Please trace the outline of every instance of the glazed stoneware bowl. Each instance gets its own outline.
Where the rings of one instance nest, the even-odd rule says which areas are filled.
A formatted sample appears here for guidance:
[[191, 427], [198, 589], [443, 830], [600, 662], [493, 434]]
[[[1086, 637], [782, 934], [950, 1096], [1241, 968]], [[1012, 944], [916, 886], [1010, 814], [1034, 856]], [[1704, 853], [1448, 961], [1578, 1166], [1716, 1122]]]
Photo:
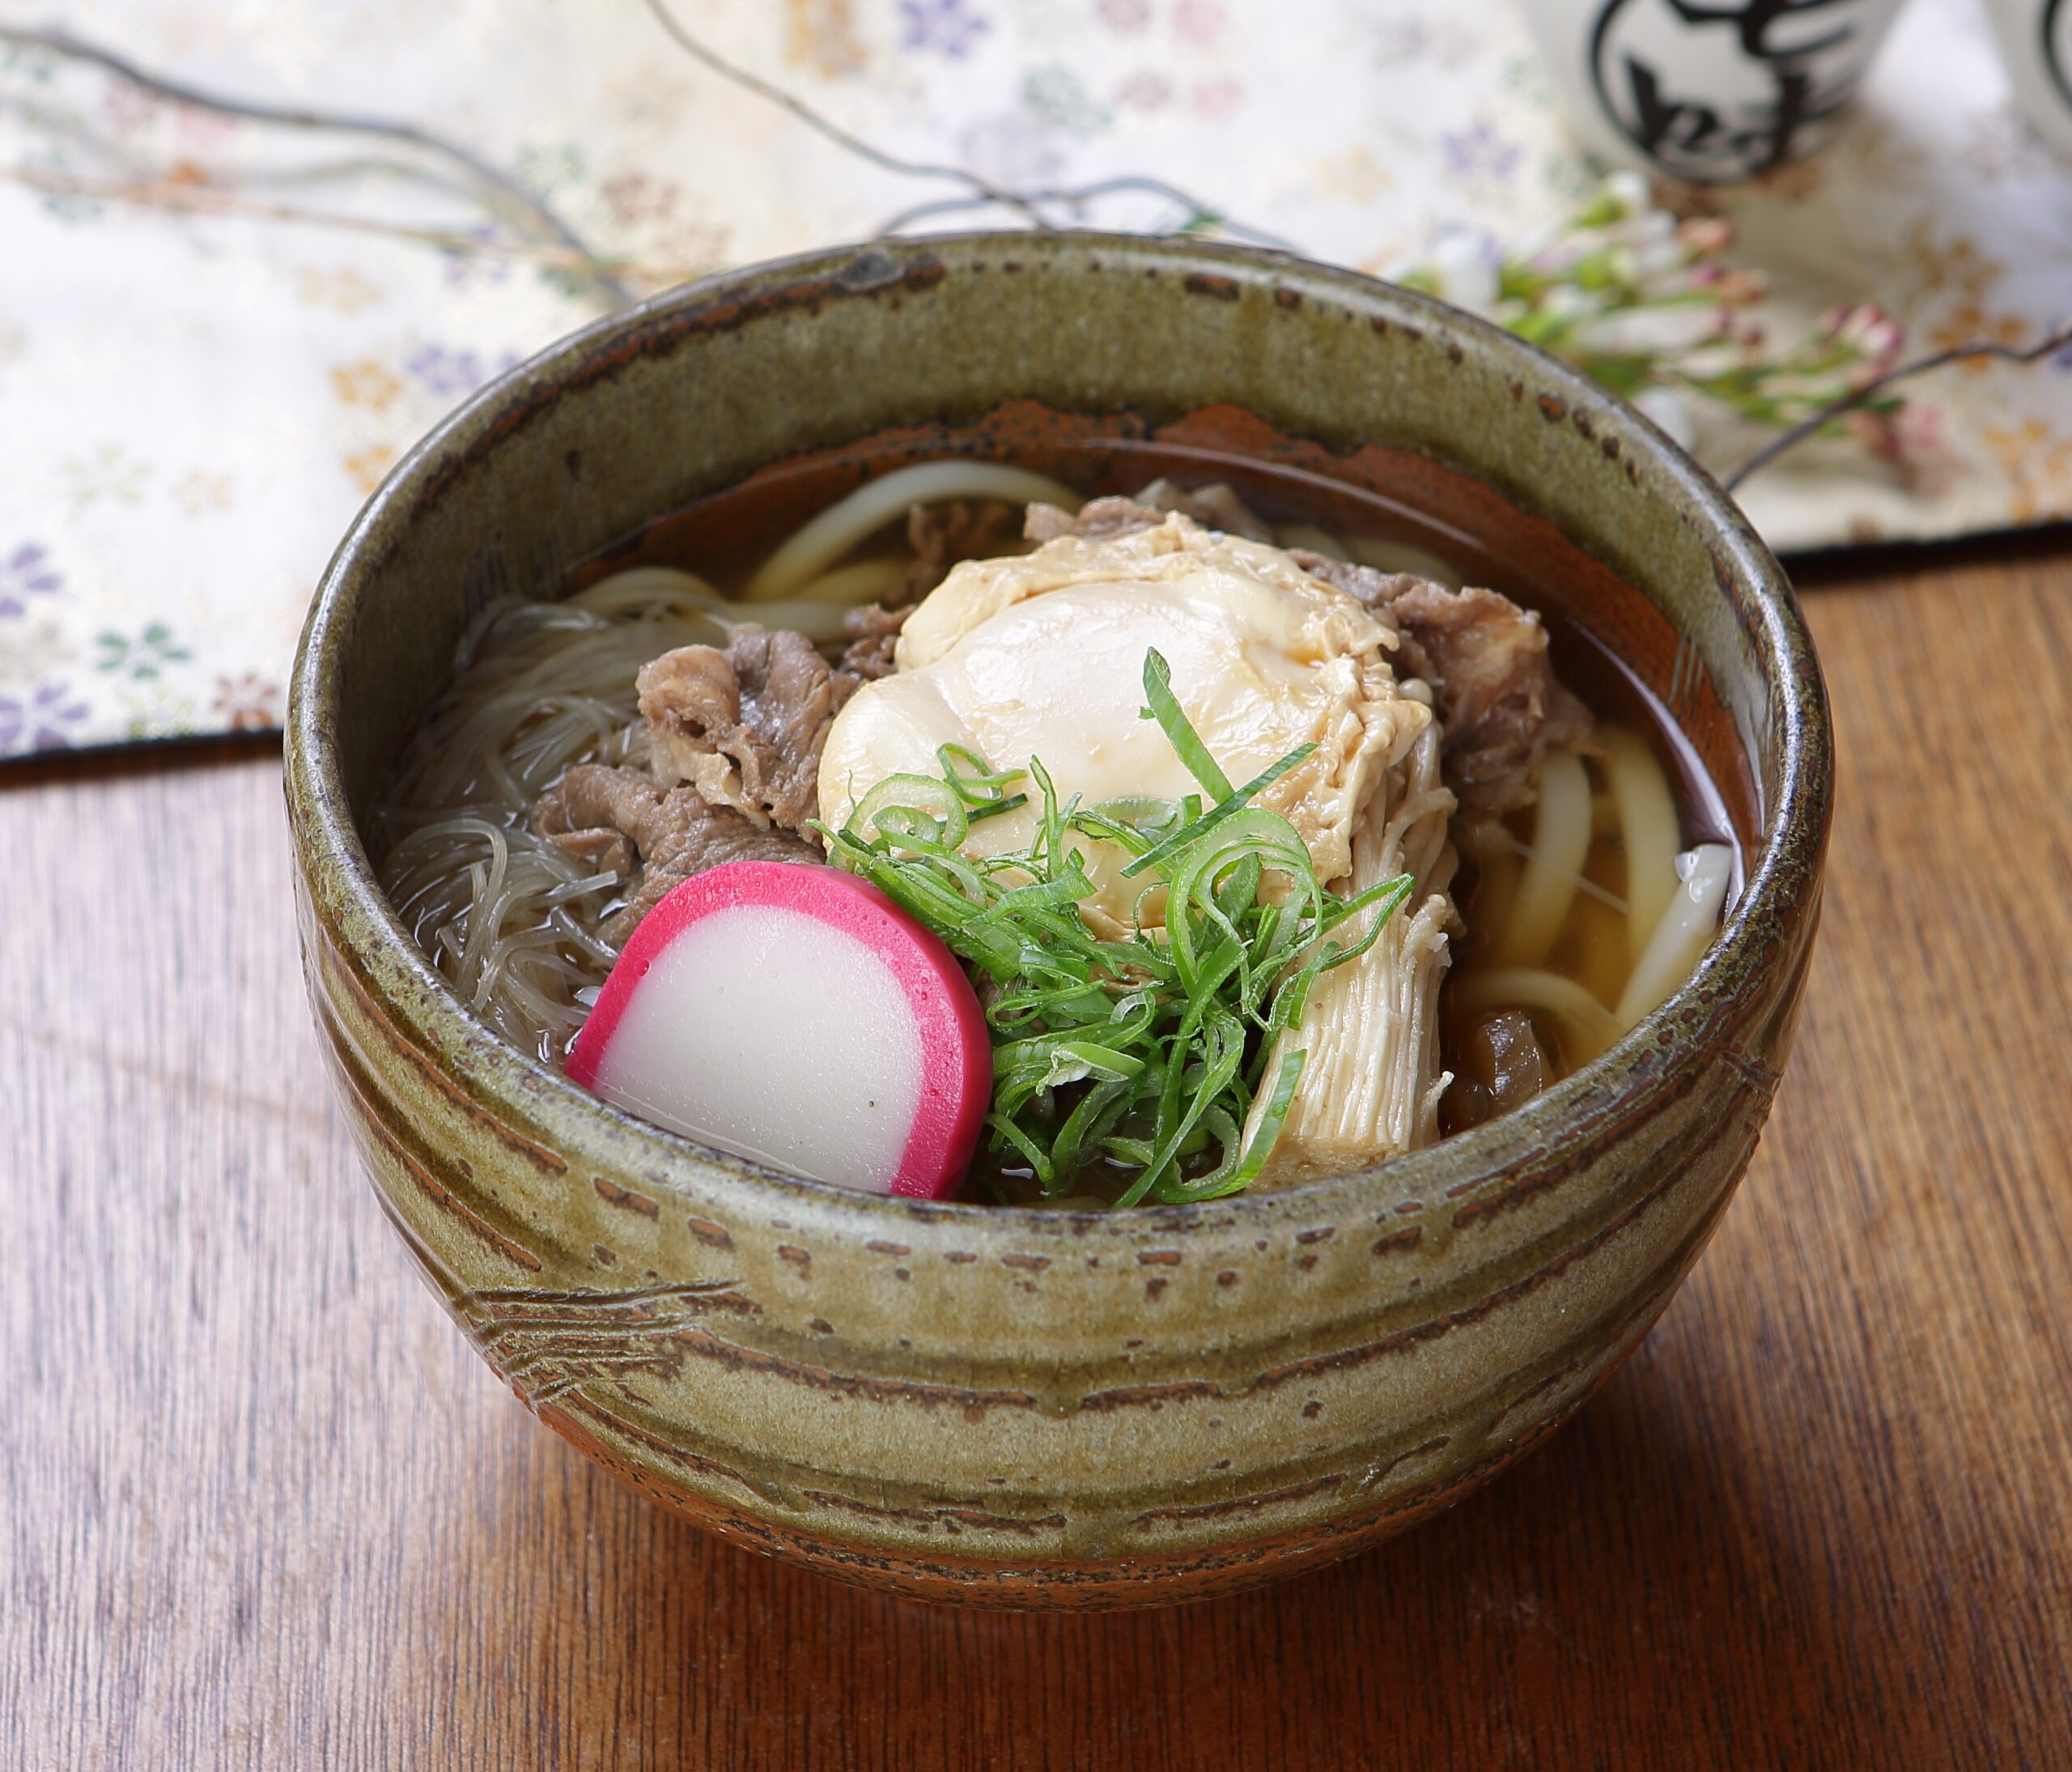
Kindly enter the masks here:
[[[287, 754], [305, 972], [342, 1101], [387, 1212], [473, 1343], [542, 1419], [618, 1477], [737, 1544], [896, 1593], [998, 1606], [1085, 1608], [1174, 1603], [1262, 1583], [1359, 1550], [1457, 1499], [1553, 1430], [1638, 1344], [1696, 1257], [1749, 1160], [1788, 1050], [1815, 925], [1830, 792], [1829, 725], [1814, 652], [1782, 572], [1723, 493], [1644, 420], [1548, 358], [1475, 320], [1385, 284], [1270, 254], [1184, 241], [1019, 235], [931, 239], [820, 255], [711, 279], [588, 329], [491, 385], [414, 451], [358, 518], [321, 586], [296, 665]], [[1157, 471], [1357, 495], [1437, 550], [1457, 543], [1616, 654], [1673, 717], [1717, 786], [1747, 867], [1726, 928], [1688, 984], [1611, 1051], [1509, 1116], [1382, 1167], [1269, 1195], [1109, 1214], [915, 1203], [783, 1179], [643, 1124], [592, 1098], [476, 1022], [405, 935], [378, 887], [363, 836], [412, 726], [448, 678], [463, 625], [493, 595], [558, 595], [586, 571], [693, 550], [700, 499], [741, 483], [826, 499], [915, 456], [960, 453], [1028, 462], [1096, 491], [1137, 487]]]

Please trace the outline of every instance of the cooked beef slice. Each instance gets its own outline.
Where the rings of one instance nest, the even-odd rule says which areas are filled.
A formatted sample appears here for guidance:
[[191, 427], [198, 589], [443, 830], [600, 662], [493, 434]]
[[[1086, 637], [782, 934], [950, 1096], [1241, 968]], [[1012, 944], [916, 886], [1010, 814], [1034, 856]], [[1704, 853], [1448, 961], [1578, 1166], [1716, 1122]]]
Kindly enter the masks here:
[[897, 668], [894, 655], [898, 635], [913, 608], [889, 608], [881, 604], [872, 604], [851, 609], [844, 616], [844, 631], [850, 641], [841, 658], [838, 670], [867, 682], [894, 674]]
[[1035, 502], [1027, 507], [1023, 532], [1025, 538], [1040, 543], [1066, 535], [1095, 541], [1113, 539], [1160, 525], [1170, 513], [1179, 512], [1207, 529], [1272, 544], [1273, 534], [1227, 485], [1218, 483], [1189, 493], [1160, 478], [1132, 497], [1110, 496], [1090, 500], [1076, 516], [1055, 506]]
[[1208, 529], [1271, 545], [1276, 540], [1272, 530], [1226, 483], [1216, 482], [1187, 492], [1161, 478], [1136, 494], [1136, 502], [1162, 512], [1178, 512]]
[[817, 780], [820, 754], [834, 716], [862, 681], [856, 674], [833, 670], [805, 636], [792, 630], [737, 629], [727, 649], [690, 645], [664, 654], [641, 669], [636, 681], [639, 708], [652, 734], [653, 773], [664, 786], [688, 781], [712, 805], [736, 808], [754, 824], [796, 830], [817, 811]]
[[631, 839], [622, 831], [603, 826], [583, 829], [541, 831], [556, 846], [573, 858], [583, 861], [596, 873], [610, 872], [628, 878], [637, 864], [637, 853]]
[[1065, 536], [1096, 541], [1109, 540], [1157, 526], [1165, 520], [1165, 513], [1125, 497], [1112, 496], [1089, 500], [1076, 516], [1056, 506], [1034, 501], [1026, 507], [1023, 532], [1025, 538], [1039, 544]]
[[[648, 662], [635, 679], [643, 722], [631, 735], [626, 765], [584, 764], [571, 768], [533, 806], [533, 828], [564, 850], [597, 867], [639, 876], [631, 903], [605, 925], [605, 939], [622, 945], [648, 910], [682, 879], [724, 863], [747, 858], [813, 865], [823, 860], [817, 844], [797, 833], [817, 812], [818, 759], [834, 715], [865, 678], [860, 671], [832, 668], [802, 634], [749, 627], [737, 629], [726, 650], [702, 645], [677, 648]], [[906, 614], [874, 607], [853, 612], [848, 622], [856, 647], [890, 646]]]
[[1591, 718], [1583, 705], [1555, 679], [1548, 656], [1548, 638], [1538, 616], [1490, 589], [1471, 587], [1455, 592], [1412, 574], [1391, 573], [1297, 549], [1291, 555], [1310, 575], [1347, 592], [1397, 628], [1400, 641], [1395, 661], [1399, 678], [1422, 677], [1433, 688], [1436, 710], [1446, 729], [1443, 775], [1467, 811], [1499, 814], [1531, 802], [1538, 764], [1549, 746], [1576, 744], [1588, 736]]
[[1017, 533], [1017, 506], [996, 500], [953, 501], [912, 508], [908, 515], [907, 538], [916, 557], [891, 605], [895, 608], [916, 603], [939, 584], [953, 566], [966, 559], [987, 558], [1011, 551]]
[[755, 825], [734, 807], [709, 804], [694, 786], [664, 787], [644, 771], [597, 764], [573, 766], [534, 805], [531, 819], [535, 831], [574, 853], [608, 850], [613, 844], [631, 847], [642, 868], [633, 901], [606, 923], [601, 933], [606, 941], [622, 945], [650, 909], [681, 881], [723, 863], [749, 859], [801, 864], [821, 864], [822, 853], [809, 839]]

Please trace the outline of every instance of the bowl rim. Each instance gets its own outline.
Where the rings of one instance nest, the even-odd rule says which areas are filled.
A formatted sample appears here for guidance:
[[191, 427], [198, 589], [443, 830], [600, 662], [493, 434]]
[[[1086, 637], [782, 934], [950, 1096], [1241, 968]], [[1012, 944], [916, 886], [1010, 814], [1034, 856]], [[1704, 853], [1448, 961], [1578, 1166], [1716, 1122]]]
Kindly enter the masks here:
[[[358, 963], [397, 975], [410, 987], [410, 1021], [443, 1066], [465, 1052], [470, 1081], [531, 1119], [558, 1111], [592, 1116], [651, 1183], [687, 1195], [683, 1182], [741, 1196], [745, 1209], [776, 1202], [871, 1226], [940, 1220], [967, 1236], [984, 1227], [1077, 1228], [1086, 1220], [1165, 1235], [1211, 1213], [1261, 1222], [1373, 1205], [1382, 1195], [1488, 1198], [1522, 1162], [1582, 1143], [1637, 1090], [1650, 1094], [1713, 1057], [1711, 1035], [1760, 992], [1764, 969], [1778, 958], [1775, 932], [1819, 882], [1832, 797], [1832, 733], [1817, 655], [1787, 574], [1714, 477], [1643, 414], [1560, 359], [1482, 319], [1416, 291], [1272, 249], [1168, 236], [1007, 231], [926, 235], [822, 249], [727, 270], [668, 291], [568, 333], [482, 386], [423, 436], [395, 465], [346, 530], [312, 596], [291, 678], [284, 744], [291, 822], [304, 888], [320, 903]], [[1444, 344], [1529, 367], [1539, 387], [1631, 440], [1642, 485], [1704, 528], [1713, 548], [1714, 581], [1702, 594], [1727, 599], [1765, 662], [1768, 717], [1778, 740], [1777, 794], [1758, 792], [1768, 827], [1720, 933], [1684, 984], [1611, 1046], [1518, 1110], [1384, 1162], [1283, 1188], [1177, 1205], [1151, 1201], [1126, 1209], [1000, 1205], [871, 1194], [781, 1174], [646, 1123], [587, 1092], [475, 1018], [405, 932], [380, 886], [352, 814], [335, 750], [325, 740], [337, 691], [325, 669], [360, 589], [384, 567], [388, 533], [435, 496], [448, 463], [484, 444], [537, 404], [542, 384], [565, 394], [610, 354], [724, 307], [754, 312], [788, 287], [871, 292], [949, 254], [1004, 251], [1070, 261], [1148, 254], [1182, 268], [1312, 288], [1412, 328], [1429, 328]]]

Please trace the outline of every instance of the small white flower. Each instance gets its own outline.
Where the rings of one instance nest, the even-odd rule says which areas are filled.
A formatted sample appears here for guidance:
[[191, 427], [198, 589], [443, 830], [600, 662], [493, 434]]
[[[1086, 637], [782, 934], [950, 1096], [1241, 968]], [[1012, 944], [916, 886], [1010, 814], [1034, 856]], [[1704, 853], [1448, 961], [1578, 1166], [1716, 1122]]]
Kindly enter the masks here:
[[1427, 268], [1442, 299], [1478, 313], [1488, 313], [1495, 306], [1498, 291], [1497, 272], [1487, 240], [1481, 235], [1455, 229], [1441, 235], [1433, 244]]
[[1633, 404], [1681, 448], [1688, 451], [1694, 445], [1696, 433], [1692, 417], [1688, 403], [1679, 389], [1655, 385], [1645, 389], [1635, 396]]
[[1677, 240], [1675, 219], [1665, 210], [1651, 210], [1634, 221], [1628, 236], [1636, 270], [1642, 279], [1682, 267], [1685, 255]]
[[1637, 171], [1622, 170], [1611, 174], [1605, 180], [1603, 189], [1616, 202], [1625, 216], [1638, 215], [1649, 207], [1650, 194], [1649, 185], [1645, 176]]
[[1676, 220], [1668, 211], [1659, 209], [1650, 209], [1636, 217], [1629, 236], [1637, 247], [1673, 242], [1676, 233]]
[[1633, 254], [1636, 271], [1640, 279], [1644, 282], [1681, 269], [1684, 256], [1672, 238], [1667, 240], [1644, 242], [1636, 246]]

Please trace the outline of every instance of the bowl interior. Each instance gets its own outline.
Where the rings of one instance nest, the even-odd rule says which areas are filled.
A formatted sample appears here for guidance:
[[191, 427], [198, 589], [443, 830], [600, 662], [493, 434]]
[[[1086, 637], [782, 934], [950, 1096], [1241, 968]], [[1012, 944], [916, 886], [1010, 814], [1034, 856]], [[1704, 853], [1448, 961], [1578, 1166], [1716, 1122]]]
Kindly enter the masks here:
[[[304, 640], [289, 745], [308, 841], [326, 854], [315, 885], [354, 928], [377, 988], [397, 995], [429, 1050], [467, 1051], [471, 1070], [564, 1116], [609, 1111], [509, 1048], [495, 1051], [411, 946], [376, 888], [359, 834], [422, 711], [448, 678], [455, 643], [472, 614], [499, 594], [552, 595], [601, 572], [647, 560], [724, 572], [811, 505], [915, 457], [962, 453], [1042, 468], [1090, 493], [1132, 489], [1156, 475], [1228, 479], [1276, 515], [1358, 507], [1366, 530], [1418, 544], [1558, 618], [1572, 674], [1616, 659], [1619, 691], [1650, 700], [1685, 737], [1743, 858], [1747, 890], [1697, 977], [1628, 1040], [1673, 1045], [1677, 1018], [1747, 994], [1766, 962], [1760, 935], [1817, 870], [1827, 791], [1824, 706], [1811, 648], [1781, 570], [1719, 489], [1636, 413], [1508, 335], [1407, 291], [1275, 255], [1182, 242], [1016, 236], [907, 242], [770, 266], [690, 287], [576, 336], [493, 385], [419, 446], [362, 515], [327, 576]], [[1436, 1147], [1447, 1174], [1484, 1173], [1570, 1117], [1582, 1081], [1595, 1102], [1618, 1081], [1601, 1058], [1519, 1113]], [[690, 1162], [693, 1146], [630, 1124], [662, 1168]], [[725, 530], [710, 520], [727, 488]]]

